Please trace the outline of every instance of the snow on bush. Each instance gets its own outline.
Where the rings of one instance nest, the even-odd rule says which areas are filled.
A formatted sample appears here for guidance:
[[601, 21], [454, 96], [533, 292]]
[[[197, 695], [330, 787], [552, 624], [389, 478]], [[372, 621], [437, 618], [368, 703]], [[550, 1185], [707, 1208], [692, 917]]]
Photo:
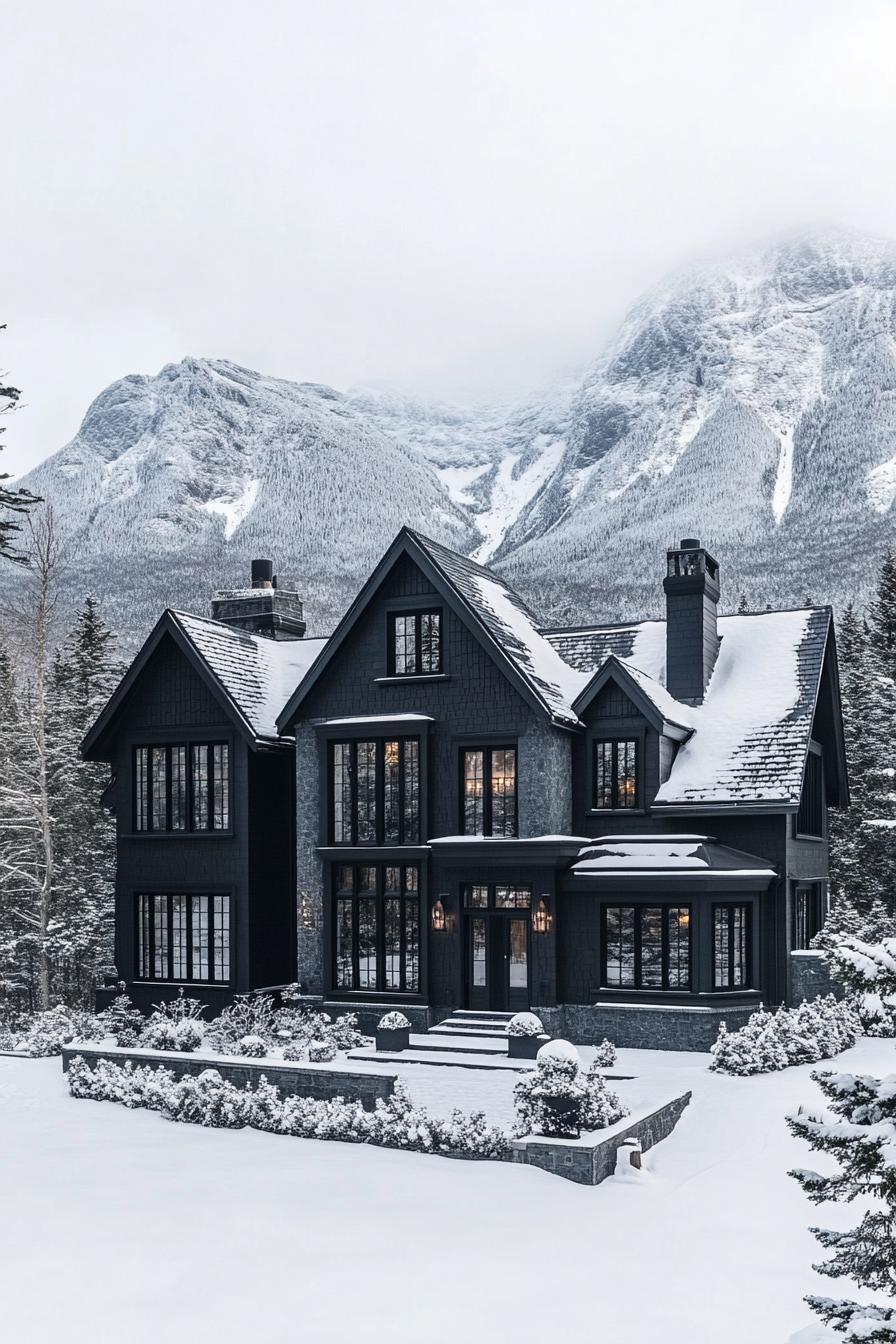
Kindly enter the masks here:
[[262, 1058], [268, 1053], [268, 1047], [264, 1039], [257, 1035], [249, 1034], [240, 1039], [237, 1045], [235, 1053], [241, 1056], [251, 1058]]
[[246, 1038], [260, 1039], [266, 1048], [275, 1044], [275, 1006], [273, 997], [265, 994], [253, 995], [238, 995], [210, 1024], [207, 1034], [208, 1042], [222, 1054], [234, 1055], [242, 1053], [239, 1044]]
[[847, 936], [826, 954], [833, 976], [858, 995], [858, 1011], [863, 1028], [871, 1035], [883, 1037], [896, 1037], [896, 937], [886, 937], [876, 942], [865, 941], [856, 937]]
[[742, 1076], [775, 1071], [794, 1065], [832, 1057], [853, 1045], [861, 1028], [855, 1004], [849, 1000], [836, 1000], [833, 995], [809, 1001], [804, 1000], [796, 1009], [779, 1008], [774, 1015], [762, 1008], [752, 1014], [745, 1026], [734, 1032], [728, 1032], [723, 1022], [718, 1037], [712, 1048], [711, 1070]]
[[203, 1043], [203, 1033], [200, 1023], [190, 1018], [185, 1018], [179, 1022], [175, 1022], [162, 1016], [152, 1016], [140, 1035], [139, 1045], [143, 1048], [186, 1053], [195, 1051]]
[[536, 1068], [517, 1083], [514, 1089], [515, 1115], [514, 1134], [518, 1137], [543, 1134], [549, 1117], [545, 1102], [566, 1101], [575, 1103], [579, 1126], [588, 1131], [604, 1128], [622, 1118], [627, 1112], [616, 1094], [610, 1091], [601, 1075], [593, 1064], [586, 1075], [582, 1073], [578, 1052], [568, 1041], [556, 1040], [542, 1046], [536, 1058]]
[[143, 1015], [133, 1004], [129, 997], [124, 991], [124, 982], [119, 982], [120, 993], [113, 998], [109, 1006], [98, 1015], [106, 1030], [106, 1034], [114, 1038], [117, 1045], [124, 1048], [136, 1046], [145, 1021]]
[[383, 1016], [379, 1021], [378, 1028], [382, 1030], [398, 1030], [409, 1029], [411, 1025], [410, 1021], [404, 1014], [399, 1011], [390, 1011]]
[[517, 1037], [531, 1037], [543, 1034], [544, 1030], [542, 1022], [536, 1015], [528, 1012], [520, 1012], [512, 1017], [507, 1026], [507, 1035]]
[[615, 1044], [605, 1037], [600, 1044], [596, 1047], [593, 1062], [594, 1066], [604, 1068], [612, 1067], [617, 1061], [617, 1053]]
[[330, 1139], [441, 1154], [455, 1153], [482, 1158], [506, 1158], [510, 1148], [506, 1137], [500, 1130], [488, 1127], [481, 1111], [466, 1115], [456, 1109], [448, 1120], [437, 1119], [413, 1104], [405, 1084], [399, 1080], [390, 1099], [377, 1101], [375, 1111], [366, 1111], [361, 1103], [290, 1096], [281, 1099], [278, 1089], [262, 1078], [258, 1086], [239, 1088], [222, 1078], [216, 1069], [206, 1069], [198, 1076], [175, 1080], [171, 1070], [100, 1061], [92, 1068], [77, 1056], [72, 1062], [68, 1076], [72, 1097], [111, 1101], [131, 1107], [153, 1109], [172, 1121], [227, 1128], [253, 1127], [270, 1132], [307, 1138]]
[[282, 1055], [284, 1061], [291, 1062], [298, 1062], [306, 1060], [308, 1056], [308, 1046], [299, 1041], [294, 1041], [289, 1043], [283, 1048]]
[[100, 1041], [109, 1033], [106, 1025], [100, 1017], [82, 1010], [59, 1005], [53, 1008], [35, 1014], [23, 1023], [13, 1025], [5, 1034], [3, 1047], [19, 1051], [34, 1058], [61, 1055], [63, 1046], [76, 1041]]
[[308, 1057], [311, 1062], [329, 1062], [333, 1060], [337, 1057], [337, 1048], [334, 1041], [330, 1040], [314, 1040], [309, 1043], [308, 1050]]

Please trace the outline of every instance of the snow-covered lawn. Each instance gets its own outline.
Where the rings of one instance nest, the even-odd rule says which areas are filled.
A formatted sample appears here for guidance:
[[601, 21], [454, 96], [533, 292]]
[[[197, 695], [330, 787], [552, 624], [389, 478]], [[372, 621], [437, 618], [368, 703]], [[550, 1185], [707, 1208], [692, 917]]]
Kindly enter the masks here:
[[[157, 1115], [68, 1098], [59, 1060], [0, 1059], [0, 1150], [3, 1217], [0, 1221], [0, 1299], [4, 1337], [32, 1340], [222, 1341], [273, 1338], [335, 1344], [358, 1340], [406, 1344], [476, 1341], [612, 1340], [622, 1344], [782, 1344], [813, 1320], [800, 1298], [809, 1290], [837, 1293], [841, 1286], [817, 1277], [809, 1266], [820, 1250], [806, 1228], [811, 1221], [847, 1227], [856, 1210], [812, 1207], [785, 1172], [812, 1157], [785, 1129], [784, 1112], [817, 1096], [807, 1066], [742, 1080], [708, 1073], [705, 1056], [622, 1051], [616, 1072], [633, 1072], [674, 1094], [691, 1088], [695, 1097], [672, 1136], [646, 1157], [652, 1175], [639, 1182], [613, 1179], [596, 1188], [580, 1187], [525, 1166], [451, 1160], [364, 1147], [171, 1124]], [[837, 1058], [837, 1068], [878, 1073], [896, 1072], [894, 1044], [868, 1040]], [[430, 1081], [406, 1068], [414, 1086], [447, 1094], [451, 1069], [430, 1069]], [[489, 1076], [486, 1089], [503, 1088], [510, 1080]]]

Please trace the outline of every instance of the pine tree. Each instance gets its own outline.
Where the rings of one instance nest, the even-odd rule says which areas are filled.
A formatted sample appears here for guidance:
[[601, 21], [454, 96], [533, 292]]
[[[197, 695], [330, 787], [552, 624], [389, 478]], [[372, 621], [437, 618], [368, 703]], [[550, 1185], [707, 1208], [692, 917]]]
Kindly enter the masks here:
[[[37, 497], [25, 490], [12, 490], [2, 484], [9, 479], [9, 473], [0, 473], [0, 558], [6, 558], [18, 563], [26, 563], [28, 559], [14, 548], [15, 534], [21, 531], [21, 526], [14, 518], [4, 517], [4, 514], [21, 515], [39, 501]], [[21, 394], [19, 389], [5, 382], [4, 375], [0, 372], [0, 416], [12, 413]], [[0, 426], [0, 436], [5, 432], [5, 427]], [[0, 331], [5, 330], [5, 324], [0, 324]]]

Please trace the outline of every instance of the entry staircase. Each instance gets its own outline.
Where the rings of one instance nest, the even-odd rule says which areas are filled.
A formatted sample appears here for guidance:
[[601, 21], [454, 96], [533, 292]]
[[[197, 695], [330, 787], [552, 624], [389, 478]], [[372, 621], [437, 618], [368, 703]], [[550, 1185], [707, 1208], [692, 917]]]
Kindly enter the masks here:
[[507, 1025], [514, 1014], [498, 1012], [459, 1009], [423, 1033], [411, 1033], [409, 1049], [399, 1052], [379, 1052], [368, 1047], [350, 1053], [349, 1058], [388, 1063], [402, 1062], [472, 1068], [508, 1070], [527, 1073], [533, 1066], [531, 1061], [507, 1058]]

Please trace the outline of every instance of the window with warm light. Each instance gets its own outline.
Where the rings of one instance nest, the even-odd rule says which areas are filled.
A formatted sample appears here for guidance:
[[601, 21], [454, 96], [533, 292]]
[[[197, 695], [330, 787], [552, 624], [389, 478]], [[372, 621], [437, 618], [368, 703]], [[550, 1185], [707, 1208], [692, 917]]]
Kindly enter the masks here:
[[690, 986], [690, 907], [685, 905], [608, 905], [603, 907], [602, 948], [602, 984], [609, 988], [647, 990], [687, 990]]
[[594, 747], [594, 774], [593, 807], [598, 810], [620, 810], [633, 809], [638, 806], [638, 783], [637, 774], [638, 740], [634, 738], [595, 740]]
[[462, 809], [461, 825], [464, 834], [511, 838], [517, 836], [517, 753], [515, 747], [464, 748], [461, 765]]

